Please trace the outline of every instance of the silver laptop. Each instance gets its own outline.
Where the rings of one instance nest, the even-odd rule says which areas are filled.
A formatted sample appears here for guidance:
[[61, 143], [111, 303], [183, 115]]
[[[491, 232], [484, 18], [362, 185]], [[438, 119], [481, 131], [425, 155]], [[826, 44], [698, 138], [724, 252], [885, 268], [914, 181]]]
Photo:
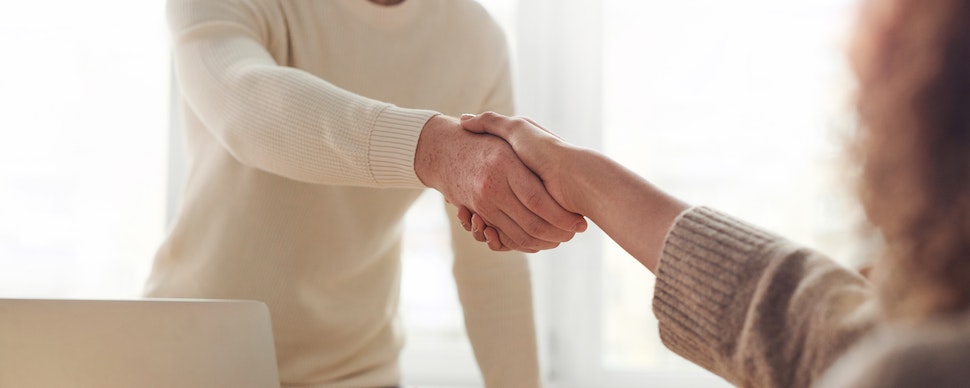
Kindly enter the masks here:
[[252, 301], [196, 300], [132, 300], [128, 301], [0, 299], [0, 387], [32, 388], [37, 387], [280, 387], [269, 313], [265, 304]]

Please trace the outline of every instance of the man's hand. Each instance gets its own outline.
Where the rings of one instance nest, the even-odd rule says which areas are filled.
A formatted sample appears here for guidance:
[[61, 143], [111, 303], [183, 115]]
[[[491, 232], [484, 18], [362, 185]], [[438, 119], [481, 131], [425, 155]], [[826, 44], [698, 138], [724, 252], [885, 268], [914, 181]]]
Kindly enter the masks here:
[[562, 176], [563, 171], [571, 171], [575, 169], [566, 169], [566, 164], [574, 162], [570, 157], [570, 152], [578, 148], [562, 140], [559, 136], [526, 117], [510, 117], [491, 112], [487, 112], [477, 115], [462, 115], [461, 124], [467, 131], [497, 136], [508, 142], [521, 161], [540, 178], [550, 194], [564, 209], [579, 214], [583, 213], [575, 203], [576, 197], [582, 194], [568, 185], [575, 180]]
[[[565, 142], [557, 135], [527, 117], [508, 117], [492, 112], [488, 112], [478, 115], [462, 115], [461, 124], [469, 132], [495, 135], [507, 141], [524, 164], [540, 177], [546, 189], [555, 200], [568, 211], [579, 213], [578, 207], [573, 204], [579, 193], [565, 193], [578, 191], [563, 184], [573, 181], [567, 177], [561, 177], [562, 173], [570, 162], [567, 152], [575, 147]], [[506, 250], [510, 248], [501, 245], [494, 236], [500, 234], [500, 229], [489, 223], [478, 214], [470, 209], [460, 207], [458, 217], [463, 226], [479, 241], [487, 241], [490, 248], [494, 250]]]
[[[469, 132], [494, 135], [508, 142], [523, 162], [542, 179], [550, 194], [566, 209], [587, 216], [646, 268], [656, 273], [664, 242], [677, 217], [691, 206], [667, 194], [619, 163], [595, 151], [570, 145], [529, 119], [504, 116], [490, 112], [476, 116], [463, 114], [461, 124]], [[480, 234], [488, 242], [491, 249], [505, 249], [494, 241], [496, 233], [501, 233], [500, 228], [473, 213], [474, 209], [460, 209], [458, 217], [465, 224], [470, 224], [473, 234], [478, 239]]]
[[554, 248], [562, 242], [570, 240], [576, 232], [584, 231], [587, 225], [583, 217], [563, 209], [549, 194], [540, 179], [521, 162], [507, 142], [494, 136], [476, 134], [463, 130], [456, 119], [439, 115], [429, 120], [422, 130], [415, 153], [415, 172], [424, 184], [441, 192], [448, 201], [457, 206], [468, 208], [497, 231], [490, 236], [499, 240], [496, 246], [528, 252]]

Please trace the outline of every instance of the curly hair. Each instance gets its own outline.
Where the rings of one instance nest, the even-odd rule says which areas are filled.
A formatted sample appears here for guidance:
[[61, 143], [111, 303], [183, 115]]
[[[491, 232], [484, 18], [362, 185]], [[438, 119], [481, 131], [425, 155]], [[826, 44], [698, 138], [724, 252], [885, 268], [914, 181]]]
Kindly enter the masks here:
[[853, 148], [860, 167], [859, 196], [870, 222], [884, 235], [886, 252], [876, 263], [875, 281], [888, 315], [892, 317], [918, 319], [970, 310], [970, 0], [884, 0], [882, 9], [863, 23], [857, 60], [859, 81], [858, 106], [860, 131]]

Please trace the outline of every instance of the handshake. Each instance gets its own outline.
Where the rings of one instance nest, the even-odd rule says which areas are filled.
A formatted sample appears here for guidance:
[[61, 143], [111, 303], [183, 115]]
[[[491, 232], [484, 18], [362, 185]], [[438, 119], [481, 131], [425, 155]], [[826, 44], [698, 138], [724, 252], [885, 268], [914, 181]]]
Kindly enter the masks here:
[[[464, 228], [472, 233], [476, 240], [487, 243], [490, 248], [497, 251], [514, 250], [532, 253], [555, 247], [587, 229], [582, 198], [583, 190], [575, 185], [580, 182], [574, 174], [575, 154], [586, 151], [569, 145], [556, 135], [527, 118], [509, 117], [490, 112], [477, 115], [464, 114], [458, 122], [444, 115], [433, 118], [422, 133], [416, 154], [415, 170], [425, 184], [442, 192], [447, 201], [459, 207], [458, 218]], [[432, 147], [431, 135], [448, 146]], [[430, 124], [436, 120], [442, 123], [438, 128]], [[435, 170], [436, 174], [420, 173]], [[457, 129], [458, 124], [465, 130]]]
[[586, 216], [649, 270], [655, 271], [666, 234], [678, 215], [690, 205], [668, 194], [617, 162], [593, 150], [573, 146], [528, 118], [511, 117], [488, 112], [478, 115], [464, 115], [458, 120], [445, 116], [437, 116], [428, 121], [421, 133], [415, 155], [415, 172], [426, 185], [440, 191], [449, 202], [459, 207], [458, 217], [463, 227], [494, 250], [516, 250], [531, 253], [554, 248], [587, 229]]
[[[571, 160], [569, 152], [582, 152], [565, 142], [557, 135], [528, 118], [511, 118], [490, 111], [479, 115], [464, 114], [461, 118], [462, 127], [469, 132], [498, 136], [506, 141], [520, 159], [543, 183], [546, 193], [559, 205], [544, 207], [549, 210], [546, 214], [538, 213], [534, 215], [541, 218], [546, 222], [530, 224], [525, 231], [543, 234], [544, 229], [557, 228], [559, 232], [539, 248], [544, 249], [554, 248], [560, 243], [570, 240], [576, 233], [586, 231], [587, 225], [583, 211], [573, 196], [578, 190], [572, 184], [578, 181], [563, 178], [573, 176], [568, 172], [574, 170], [565, 164]], [[472, 211], [466, 206], [460, 206], [458, 214], [459, 221], [466, 230], [471, 232], [477, 241], [484, 242], [493, 250], [499, 251], [515, 249], [530, 252], [540, 250], [522, 246], [481, 214]], [[535, 203], [541, 196], [534, 194], [525, 196], [527, 209], [537, 209], [541, 211], [543, 207]]]

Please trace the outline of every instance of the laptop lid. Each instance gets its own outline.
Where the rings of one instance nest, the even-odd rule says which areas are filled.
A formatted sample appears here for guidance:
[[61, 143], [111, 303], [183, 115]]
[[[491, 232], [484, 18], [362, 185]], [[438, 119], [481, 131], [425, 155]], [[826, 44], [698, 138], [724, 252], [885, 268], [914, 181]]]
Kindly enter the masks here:
[[0, 387], [280, 387], [269, 313], [264, 303], [252, 301], [202, 300], [131, 300], [125, 301], [77, 300], [0, 299]]

